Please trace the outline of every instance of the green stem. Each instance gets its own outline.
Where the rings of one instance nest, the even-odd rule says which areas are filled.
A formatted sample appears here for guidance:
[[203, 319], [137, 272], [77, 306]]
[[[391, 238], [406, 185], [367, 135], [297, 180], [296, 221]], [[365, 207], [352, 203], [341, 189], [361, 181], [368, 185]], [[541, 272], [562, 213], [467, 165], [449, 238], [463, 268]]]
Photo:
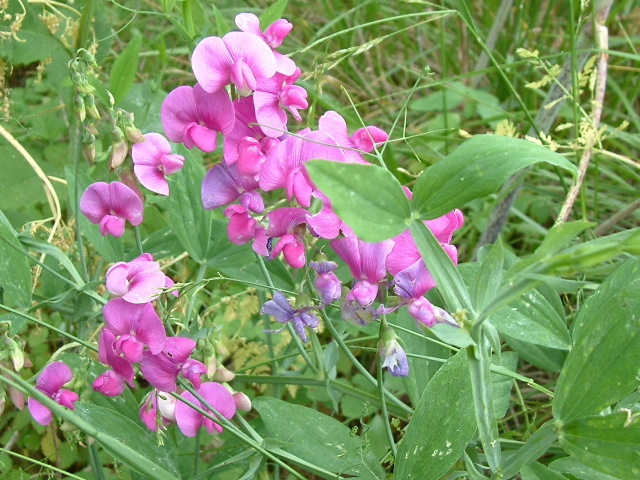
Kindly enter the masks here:
[[53, 471], [64, 475], [67, 477], [79, 480], [84, 480], [83, 478], [75, 475], [71, 473], [48, 464], [31, 458], [1, 447], [0, 448], [0, 452], [10, 455], [25, 461]]
[[79, 181], [81, 149], [81, 126], [74, 122], [71, 132], [70, 147], [70, 153], [75, 165], [74, 174], [74, 207], [76, 219], [75, 226], [76, 240], [81, 266], [81, 274], [84, 281], [88, 282], [89, 278], [86, 260], [84, 250], [83, 241], [80, 223], [80, 190]]
[[[332, 323], [323, 310], [320, 311], [320, 312], [326, 326], [336, 342], [347, 357], [360, 373], [362, 373], [365, 377], [373, 386], [378, 387], [378, 382], [362, 365], [355, 357], [348, 346], [337, 331]], [[407, 413], [411, 414], [413, 413], [413, 409], [400, 400], [387, 390], [383, 388], [383, 391], [387, 398]]]
[[[195, 288], [190, 298], [185, 320], [185, 325], [187, 326], [187, 330], [190, 330], [191, 326], [191, 319], [193, 315], [194, 310], [198, 292], [199, 292], [200, 288]], [[197, 286], [203, 279], [207, 268], [206, 264], [201, 264], [198, 270], [195, 282], [194, 282]]]
[[140, 255], [142, 255], [144, 252], [138, 226], [134, 224], [133, 228], [136, 244]]
[[94, 480], [105, 480], [104, 472], [103, 472], [98, 450], [95, 442], [91, 441], [88, 446], [88, 450], [91, 467], [94, 475]]
[[390, 449], [394, 460], [397, 456], [397, 449], [389, 421], [389, 416], [384, 392], [383, 373], [382, 365], [383, 361], [379, 354], [377, 357], [377, 370], [378, 392], [381, 404], [381, 412]]

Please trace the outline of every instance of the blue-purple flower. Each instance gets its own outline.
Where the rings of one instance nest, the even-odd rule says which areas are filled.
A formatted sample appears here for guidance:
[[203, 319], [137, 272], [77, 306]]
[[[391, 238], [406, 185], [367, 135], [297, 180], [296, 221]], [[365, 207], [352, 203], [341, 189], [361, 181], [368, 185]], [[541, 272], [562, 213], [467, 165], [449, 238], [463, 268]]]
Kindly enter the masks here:
[[260, 312], [274, 316], [276, 320], [284, 324], [288, 322], [292, 322], [295, 331], [303, 342], [307, 342], [307, 333], [304, 327], [313, 328], [317, 327], [319, 321], [316, 315], [310, 310], [314, 307], [306, 307], [295, 309], [293, 307], [285, 296], [280, 290], [274, 293], [273, 299], [265, 302]]
[[383, 362], [382, 367], [387, 369], [394, 376], [407, 376], [409, 372], [409, 367], [407, 357], [403, 348], [399, 343], [395, 332], [390, 328], [386, 328], [382, 334], [378, 346], [378, 352]]

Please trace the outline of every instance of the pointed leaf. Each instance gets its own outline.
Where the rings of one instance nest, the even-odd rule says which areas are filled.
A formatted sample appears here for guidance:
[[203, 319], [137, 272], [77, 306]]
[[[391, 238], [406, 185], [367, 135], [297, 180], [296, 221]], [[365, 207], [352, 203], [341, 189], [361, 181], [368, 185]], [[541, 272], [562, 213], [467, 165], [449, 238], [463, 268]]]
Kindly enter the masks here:
[[268, 7], [260, 16], [260, 27], [263, 31], [274, 22], [282, 17], [287, 6], [288, 0], [277, 0]]
[[322, 160], [311, 160], [305, 164], [311, 178], [318, 188], [330, 198], [334, 212], [352, 228], [358, 237], [369, 242], [379, 242], [400, 234], [407, 229], [410, 213], [409, 201], [399, 181], [387, 169], [367, 164], [351, 164]]
[[640, 257], [626, 262], [612, 273], [590, 298], [585, 301], [576, 318], [574, 328], [574, 343], [565, 363], [558, 382], [553, 403], [554, 417], [566, 422], [582, 417], [599, 413], [604, 408], [620, 400], [639, 386], [637, 366], [640, 362]]
[[638, 459], [638, 451], [640, 443], [640, 415], [625, 409], [605, 416], [592, 416], [571, 421], [561, 426], [558, 433], [559, 441], [566, 451], [586, 465], [599, 471], [617, 478], [625, 479], [640, 478], [640, 463]]
[[461, 456], [468, 443], [474, 436], [476, 429], [476, 423], [471, 390], [471, 383], [467, 365], [466, 350], [461, 350], [441, 367], [428, 384], [409, 424], [399, 446], [395, 464], [394, 479], [398, 480], [419, 479], [437, 479], [446, 473]]
[[0, 213], [0, 303], [5, 303], [10, 306], [14, 306], [24, 308], [29, 308], [31, 301], [31, 272], [29, 263], [26, 256], [26, 252], [22, 254], [23, 248], [17, 238], [17, 234], [1, 211]]
[[503, 465], [502, 473], [504, 478], [512, 478], [522, 469], [538, 458], [547, 451], [549, 447], [557, 438], [554, 429], [553, 423], [549, 422], [544, 425], [529, 438], [522, 447], [506, 459]]
[[109, 79], [109, 88], [114, 98], [116, 103], [121, 102], [131, 87], [138, 69], [138, 59], [140, 51], [142, 36], [138, 34], [133, 37], [127, 44], [124, 50], [117, 57], [111, 69], [111, 73]]
[[447, 157], [423, 171], [416, 183], [412, 203], [412, 210], [423, 219], [433, 219], [465, 204], [474, 199], [483, 197], [497, 191], [507, 178], [522, 168], [541, 162], [545, 162], [568, 171], [574, 176], [577, 172], [576, 167], [560, 155], [538, 144], [525, 140], [496, 135], [476, 135], [465, 142]]

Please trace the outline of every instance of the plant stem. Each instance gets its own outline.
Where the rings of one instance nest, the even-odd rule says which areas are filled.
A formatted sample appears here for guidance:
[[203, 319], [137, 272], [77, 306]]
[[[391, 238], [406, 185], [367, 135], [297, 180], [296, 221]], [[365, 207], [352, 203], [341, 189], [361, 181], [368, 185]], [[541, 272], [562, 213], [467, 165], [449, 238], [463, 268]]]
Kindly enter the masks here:
[[377, 373], [378, 391], [381, 404], [381, 413], [382, 415], [388, 442], [391, 450], [391, 453], [394, 459], [397, 457], [397, 449], [389, 421], [389, 415], [387, 409], [386, 400], [384, 392], [384, 381], [382, 365], [383, 361], [378, 354], [377, 357]]

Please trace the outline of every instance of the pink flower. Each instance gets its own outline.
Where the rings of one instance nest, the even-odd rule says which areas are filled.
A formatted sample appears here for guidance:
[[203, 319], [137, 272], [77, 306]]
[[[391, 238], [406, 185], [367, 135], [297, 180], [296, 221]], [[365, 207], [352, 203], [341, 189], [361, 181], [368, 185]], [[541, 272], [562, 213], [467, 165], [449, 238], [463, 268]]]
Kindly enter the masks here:
[[349, 266], [352, 276], [357, 280], [346, 298], [347, 303], [356, 300], [362, 306], [368, 306], [374, 301], [378, 291], [378, 285], [386, 276], [385, 260], [393, 246], [393, 240], [387, 240], [383, 242], [373, 243], [365, 242], [355, 237], [345, 237], [330, 241], [330, 245], [342, 260]]
[[114, 351], [131, 362], [139, 362], [142, 358], [142, 354], [145, 344], [153, 354], [161, 353], [165, 345], [166, 337], [164, 326], [151, 303], [137, 304], [132, 304], [119, 297], [109, 301], [103, 308], [103, 314], [107, 327], [116, 337], [114, 345]]
[[387, 140], [389, 135], [377, 127], [373, 126], [369, 126], [359, 129], [351, 136], [349, 136], [346, 123], [342, 116], [334, 111], [329, 111], [320, 117], [319, 122], [319, 130], [330, 135], [339, 146], [344, 147], [343, 152], [348, 161], [361, 163], [365, 161], [357, 150], [364, 152], [371, 152], [375, 146]]
[[180, 155], [171, 153], [171, 147], [168, 141], [161, 135], [157, 133], [146, 133], [144, 141], [133, 145], [131, 154], [133, 159], [135, 175], [143, 186], [156, 193], [163, 195], [169, 195], [169, 186], [165, 176], [179, 171], [183, 167], [184, 157]]
[[167, 337], [163, 351], [154, 354], [148, 350], [143, 353], [140, 369], [143, 375], [148, 382], [160, 391], [171, 392], [177, 389], [176, 381], [178, 374], [191, 381], [195, 388], [200, 387], [201, 375], [206, 372], [206, 366], [200, 362], [189, 357], [197, 345], [194, 339], [184, 337]]
[[99, 347], [98, 352], [100, 361], [111, 368], [107, 370], [97, 377], [92, 386], [94, 390], [108, 396], [116, 396], [122, 393], [125, 387], [125, 381], [133, 388], [133, 380], [135, 373], [131, 362], [127, 359], [117, 354], [114, 349], [116, 338], [114, 334], [106, 328], [102, 328], [99, 340]]
[[244, 32], [251, 33], [259, 37], [271, 47], [276, 59], [278, 72], [287, 75], [292, 74], [296, 67], [294, 62], [288, 57], [274, 50], [279, 47], [284, 39], [294, 26], [291, 23], [284, 19], [277, 20], [270, 25], [262, 32], [260, 28], [260, 22], [257, 16], [251, 13], [241, 13], [236, 15], [235, 22], [238, 27]]
[[[192, 408], [183, 402], [178, 401], [176, 406], [175, 413], [176, 421], [181, 432], [185, 435], [190, 437], [195, 436], [200, 427], [204, 426], [209, 433], [213, 433], [214, 429], [218, 434], [224, 429], [217, 423]], [[196, 391], [201, 397], [223, 417], [229, 419], [235, 415], [236, 409], [236, 405], [233, 397], [230, 391], [221, 384], [213, 382], [205, 382]], [[196, 399], [194, 395], [187, 391], [182, 393], [181, 397], [215, 416], [214, 412], [210, 412], [208, 408], [204, 407], [200, 401]]]
[[232, 103], [228, 93], [224, 90], [208, 93], [197, 83], [194, 87], [186, 86], [180, 86], [169, 93], [163, 102], [161, 109], [161, 116], [164, 129], [167, 136], [173, 142], [183, 143], [189, 150], [195, 146], [205, 152], [210, 152], [216, 149], [218, 131], [227, 134], [233, 129], [235, 119]]
[[143, 205], [141, 200], [132, 189], [120, 182], [115, 181], [108, 184], [104, 182], [97, 182], [89, 185], [82, 195], [80, 202], [80, 210], [92, 223], [100, 225], [100, 231], [103, 236], [109, 234], [118, 237], [124, 233], [125, 221], [129, 220], [132, 225], [139, 225], [143, 219]]
[[254, 94], [254, 102], [256, 110], [256, 118], [263, 132], [270, 137], [281, 137], [287, 130], [287, 115], [285, 109], [288, 109], [296, 120], [301, 121], [302, 119], [297, 109], [306, 109], [308, 106], [306, 90], [299, 86], [293, 85], [300, 75], [300, 70], [296, 69], [294, 75], [288, 76], [279, 73], [268, 79], [258, 79], [257, 88]]
[[[72, 371], [65, 363], [58, 361], [49, 364], [45, 367], [36, 382], [35, 388], [46, 395], [57, 403], [70, 409], [74, 410], [74, 403], [80, 398], [76, 393], [62, 388], [67, 383], [72, 380]], [[53, 417], [52, 411], [39, 401], [32, 397], [28, 398], [28, 408], [35, 421], [43, 425], [48, 425], [51, 421]]]
[[166, 394], [154, 389], [149, 393], [140, 410], [140, 418], [150, 430], [157, 431], [160, 424], [165, 427], [175, 420], [175, 411], [177, 399], [171, 395]]
[[271, 48], [258, 36], [243, 32], [231, 32], [222, 37], [208, 37], [202, 40], [195, 48], [192, 57], [192, 66], [196, 79], [205, 91], [213, 93], [232, 83], [236, 86], [241, 96], [247, 95], [257, 88], [257, 78], [270, 78], [276, 73], [277, 63]]
[[264, 204], [258, 192], [255, 192], [258, 186], [258, 182], [252, 178], [243, 176], [239, 174], [236, 165], [229, 166], [226, 162], [222, 162], [211, 167], [205, 176], [202, 183], [202, 201], [205, 209], [214, 209], [232, 202], [242, 197], [241, 203], [254, 212], [262, 212], [264, 209]]
[[173, 283], [160, 269], [160, 265], [154, 261], [152, 254], [143, 254], [130, 262], [118, 262], [112, 265], [106, 272], [106, 289], [115, 296], [119, 296], [127, 302], [139, 304], [151, 302], [159, 296], [160, 290], [173, 284]]
[[271, 211], [266, 216], [269, 222], [269, 226], [266, 232], [267, 237], [271, 239], [280, 237], [279, 238], [269, 255], [273, 259], [282, 252], [285, 260], [288, 264], [294, 268], [302, 268], [306, 263], [304, 236], [306, 232], [306, 223], [308, 216], [308, 211], [304, 209], [292, 207], [283, 207]]

